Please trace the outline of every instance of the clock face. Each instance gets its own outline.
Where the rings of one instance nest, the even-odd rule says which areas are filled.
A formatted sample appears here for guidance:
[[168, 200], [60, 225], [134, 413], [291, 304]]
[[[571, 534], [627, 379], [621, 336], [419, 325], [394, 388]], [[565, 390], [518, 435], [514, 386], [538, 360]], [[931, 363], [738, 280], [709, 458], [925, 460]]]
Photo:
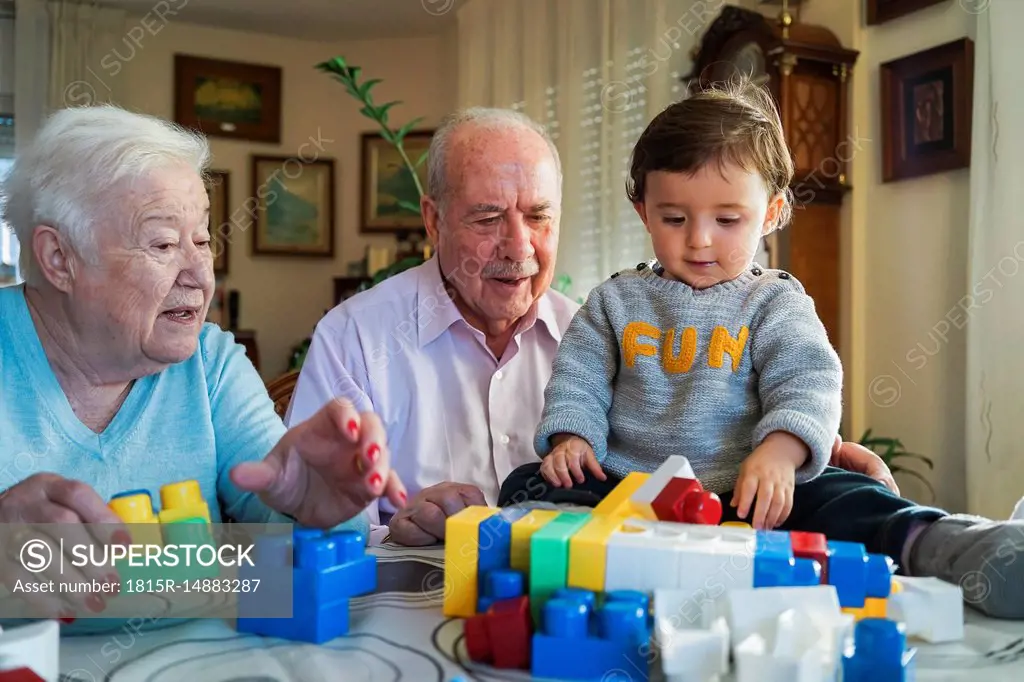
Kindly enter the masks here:
[[727, 59], [731, 71], [730, 76], [740, 76], [748, 78], [758, 85], [765, 83], [768, 79], [765, 56], [760, 46], [755, 41], [744, 45], [730, 55]]

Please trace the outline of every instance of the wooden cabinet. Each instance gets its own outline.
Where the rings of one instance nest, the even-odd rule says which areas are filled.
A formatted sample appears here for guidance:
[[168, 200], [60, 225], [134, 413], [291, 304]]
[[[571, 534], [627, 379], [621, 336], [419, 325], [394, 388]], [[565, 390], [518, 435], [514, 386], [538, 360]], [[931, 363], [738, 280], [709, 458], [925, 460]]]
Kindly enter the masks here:
[[833, 33], [823, 27], [795, 23], [787, 12], [778, 19], [767, 19], [763, 14], [729, 5], [709, 27], [694, 55], [694, 71], [683, 79], [688, 87], [733, 80], [742, 75], [767, 83], [776, 101], [796, 170], [792, 186], [795, 202], [792, 223], [768, 238], [769, 266], [788, 270], [802, 282], [813, 299], [834, 347], [840, 348], [840, 251], [842, 202], [849, 191], [848, 166], [860, 143], [849, 133], [847, 120], [849, 75], [859, 53], [843, 47]]

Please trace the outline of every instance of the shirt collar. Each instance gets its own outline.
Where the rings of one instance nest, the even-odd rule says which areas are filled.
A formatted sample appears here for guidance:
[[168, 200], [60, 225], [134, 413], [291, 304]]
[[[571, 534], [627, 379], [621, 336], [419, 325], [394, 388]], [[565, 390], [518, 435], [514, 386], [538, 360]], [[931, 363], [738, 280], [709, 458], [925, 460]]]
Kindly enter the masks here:
[[[448, 294], [441, 276], [439, 260], [435, 254], [422, 268], [417, 286], [418, 343], [421, 348], [431, 343], [457, 322], [464, 319], [454, 302]], [[546, 292], [526, 315], [517, 336], [531, 328], [539, 320], [556, 343], [561, 341], [562, 335], [551, 300], [551, 292]]]

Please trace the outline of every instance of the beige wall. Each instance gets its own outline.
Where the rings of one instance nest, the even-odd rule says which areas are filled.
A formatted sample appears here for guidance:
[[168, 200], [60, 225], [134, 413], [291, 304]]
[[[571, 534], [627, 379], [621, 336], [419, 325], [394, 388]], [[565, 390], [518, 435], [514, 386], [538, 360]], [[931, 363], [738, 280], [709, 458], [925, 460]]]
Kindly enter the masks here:
[[[227, 287], [241, 293], [240, 327], [257, 330], [263, 378], [272, 378], [285, 370], [290, 349], [310, 333], [322, 314], [332, 305], [333, 277], [345, 275], [348, 262], [361, 259], [367, 245], [392, 243], [391, 238], [359, 235], [360, 132], [373, 130], [373, 123], [358, 113], [359, 105], [336, 83], [312, 67], [320, 61], [339, 55], [364, 68], [364, 76], [384, 79], [374, 90], [375, 101], [402, 100], [390, 113], [398, 123], [423, 115], [422, 127], [434, 127], [454, 103], [453, 59], [447, 46], [455, 42], [443, 35], [411, 39], [362, 41], [343, 43], [317, 43], [171, 22], [145, 40], [117, 77], [125, 79], [126, 107], [164, 117], [173, 118], [173, 55], [178, 52], [201, 56], [274, 65], [283, 67], [282, 144], [274, 145], [210, 137], [215, 168], [231, 171], [230, 198], [233, 209], [251, 195], [250, 158], [251, 154], [294, 155], [310, 138], [323, 140], [323, 157], [335, 158], [336, 188], [335, 256], [334, 260], [251, 255], [251, 231], [232, 239]], [[303, 152], [307, 159], [313, 147], [306, 147]]]
[[[818, 0], [808, 3], [802, 20], [829, 26], [848, 46], [861, 51], [852, 78], [851, 132], [866, 140], [852, 161], [852, 192], [847, 207], [844, 241], [844, 313], [849, 341], [844, 362], [847, 373], [847, 410], [850, 435], [858, 437], [868, 426], [880, 435], [900, 437], [907, 448], [935, 459], [935, 472], [924, 470], [938, 492], [936, 503], [958, 512], [966, 507], [964, 442], [966, 353], [964, 330], [945, 332], [941, 321], [967, 290], [967, 229], [969, 205], [969, 173], [967, 169], [885, 184], [881, 182], [880, 63], [965, 36], [974, 38], [976, 19], [953, 0], [877, 26], [865, 26], [860, 7], [863, 3], [849, 0]], [[906, 495], [928, 501], [924, 488], [910, 477], [897, 477]]]

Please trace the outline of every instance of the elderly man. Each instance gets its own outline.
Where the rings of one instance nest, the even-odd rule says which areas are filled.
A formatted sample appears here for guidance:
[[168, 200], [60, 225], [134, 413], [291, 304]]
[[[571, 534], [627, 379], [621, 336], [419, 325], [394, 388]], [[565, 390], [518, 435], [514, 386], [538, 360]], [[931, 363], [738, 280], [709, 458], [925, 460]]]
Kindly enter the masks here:
[[[210, 155], [206, 139], [163, 121], [110, 107], [63, 109], [45, 123], [31, 147], [19, 155], [5, 182], [3, 216], [21, 242], [25, 285], [0, 289], [0, 523], [120, 523], [105, 501], [120, 491], [144, 489], [154, 496], [165, 483], [196, 479], [215, 523], [228, 518], [239, 522], [292, 521], [322, 529], [347, 522], [366, 529], [360, 512], [381, 494], [400, 507], [405, 491], [389, 466], [386, 433], [377, 418], [343, 401], [326, 401], [302, 423], [286, 431], [258, 375], [230, 334], [204, 322], [214, 286], [210, 245], [209, 202], [203, 179]], [[101, 613], [106, 605], [99, 594], [41, 595], [39, 608], [71, 618], [75, 613]]]
[[[561, 169], [557, 149], [542, 127], [523, 115], [504, 110], [471, 109], [449, 117], [434, 135], [429, 157], [428, 192], [421, 202], [426, 228], [437, 249], [437, 257], [386, 281], [333, 310], [318, 324], [286, 418], [291, 424], [304, 420], [337, 395], [348, 399], [361, 410], [377, 412], [383, 422], [398, 474], [415, 496], [402, 514], [385, 505], [370, 510], [374, 541], [384, 538], [388, 524], [394, 541], [412, 545], [431, 544], [443, 538], [445, 517], [470, 504], [496, 504], [501, 483], [520, 465], [538, 461], [532, 440], [542, 412], [544, 391], [559, 341], [579, 305], [549, 288], [554, 270], [561, 206]], [[839, 466], [865, 471], [891, 482], [888, 470], [871, 452], [851, 446], [837, 453]]]

